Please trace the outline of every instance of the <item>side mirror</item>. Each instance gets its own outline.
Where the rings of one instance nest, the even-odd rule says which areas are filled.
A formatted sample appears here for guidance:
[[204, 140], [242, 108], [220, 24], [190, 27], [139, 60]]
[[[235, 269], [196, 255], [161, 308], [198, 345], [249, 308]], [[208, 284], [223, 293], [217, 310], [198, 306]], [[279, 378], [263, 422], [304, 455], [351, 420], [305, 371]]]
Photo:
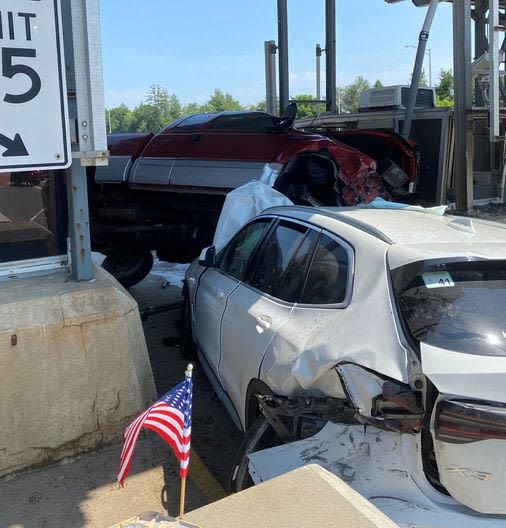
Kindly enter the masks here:
[[216, 250], [214, 246], [209, 246], [211, 247], [204, 248], [201, 253], [198, 261], [200, 266], [209, 267], [216, 267]]

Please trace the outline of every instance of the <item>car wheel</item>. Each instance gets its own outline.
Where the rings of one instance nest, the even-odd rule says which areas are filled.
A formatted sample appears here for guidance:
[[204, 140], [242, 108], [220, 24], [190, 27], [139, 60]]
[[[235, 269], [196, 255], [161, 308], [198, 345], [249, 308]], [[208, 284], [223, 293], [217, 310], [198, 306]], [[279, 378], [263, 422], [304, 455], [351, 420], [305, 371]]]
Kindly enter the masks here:
[[256, 419], [246, 434], [240, 446], [234, 462], [228, 485], [228, 489], [229, 493], [235, 493], [252, 486], [253, 482], [249, 474], [248, 467], [249, 462], [248, 455], [257, 451], [278, 445], [282, 443], [280, 439], [275, 433], [263, 414], [261, 414]]
[[112, 252], [108, 253], [102, 264], [103, 268], [110, 273], [126, 288], [133, 286], [142, 280], [150, 271], [153, 265], [153, 255], [147, 248], [133, 247], [122, 249], [117, 249]]
[[188, 292], [185, 288], [181, 319], [181, 353], [183, 358], [191, 360], [196, 359], [196, 347], [193, 339], [191, 313], [191, 305]]

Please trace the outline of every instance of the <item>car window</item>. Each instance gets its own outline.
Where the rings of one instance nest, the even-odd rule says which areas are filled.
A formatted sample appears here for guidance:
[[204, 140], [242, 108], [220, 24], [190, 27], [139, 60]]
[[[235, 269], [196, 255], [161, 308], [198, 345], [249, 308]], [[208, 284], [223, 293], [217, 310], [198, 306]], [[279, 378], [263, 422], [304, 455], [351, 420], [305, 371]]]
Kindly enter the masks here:
[[215, 113], [210, 113], [206, 114], [198, 114], [187, 117], [176, 121], [172, 123], [164, 129], [164, 132], [168, 131], [173, 132], [190, 132], [198, 129], [203, 125], [207, 123], [215, 118], [217, 114]]
[[270, 225], [272, 219], [261, 219], [248, 225], [239, 232], [225, 248], [220, 258], [219, 269], [239, 280], [243, 280], [249, 263], [252, 256]]
[[248, 133], [267, 133], [270, 127], [276, 126], [276, 118], [266, 113], [255, 113], [247, 112], [240, 114], [233, 114], [223, 115], [214, 120], [210, 125], [209, 130], [224, 131], [238, 131]]
[[276, 297], [279, 289], [283, 282], [284, 275], [292, 259], [299, 249], [307, 231], [307, 228], [296, 224], [289, 224], [285, 222], [280, 222], [272, 234], [261, 249], [252, 272], [245, 282], [257, 289], [268, 294]]
[[423, 262], [406, 265], [393, 271], [394, 285], [400, 308], [412, 335], [417, 340], [440, 348], [473, 354], [506, 356], [506, 326], [504, 320], [506, 309], [506, 261], [487, 261], [453, 262], [449, 261], [432, 265]]
[[338, 304], [345, 301], [348, 278], [349, 258], [346, 249], [335, 240], [326, 235], [322, 235], [309, 270], [301, 301], [304, 304]]
[[279, 289], [277, 293], [278, 298], [288, 302], [298, 302], [302, 293], [309, 265], [313, 254], [316, 241], [319, 238], [320, 232], [312, 230], [309, 230], [304, 239], [300, 245], [298, 250], [290, 263], [283, 278]]

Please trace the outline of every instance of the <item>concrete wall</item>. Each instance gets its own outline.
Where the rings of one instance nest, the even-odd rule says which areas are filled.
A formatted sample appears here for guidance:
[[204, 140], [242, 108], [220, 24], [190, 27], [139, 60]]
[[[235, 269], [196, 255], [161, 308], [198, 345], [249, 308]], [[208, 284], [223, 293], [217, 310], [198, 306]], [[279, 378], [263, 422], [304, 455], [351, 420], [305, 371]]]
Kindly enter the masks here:
[[0, 283], [0, 476], [14, 471], [77, 454], [120, 439], [131, 418], [145, 408], [156, 396], [153, 378], [137, 304], [125, 290], [101, 268], [95, 268], [95, 280], [85, 283], [71, 282], [65, 272], [45, 276]]

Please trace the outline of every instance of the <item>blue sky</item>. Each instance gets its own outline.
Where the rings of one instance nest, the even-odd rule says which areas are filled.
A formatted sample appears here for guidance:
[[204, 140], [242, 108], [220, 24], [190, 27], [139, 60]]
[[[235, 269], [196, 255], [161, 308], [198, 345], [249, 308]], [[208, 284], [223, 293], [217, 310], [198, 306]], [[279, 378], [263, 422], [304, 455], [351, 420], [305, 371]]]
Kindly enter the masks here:
[[[205, 103], [216, 87], [230, 93], [243, 104], [256, 103], [265, 98], [264, 63], [264, 40], [277, 40], [277, 0], [185, 0], [100, 0], [106, 107], [113, 107], [125, 102], [130, 108], [140, 103], [151, 84], [158, 84], [180, 98], [182, 102]], [[344, 87], [361, 74], [373, 82], [378, 78], [385, 84], [400, 84], [409, 82], [416, 49], [404, 47], [416, 44], [426, 12], [426, 8], [417, 8], [408, 0], [395, 4], [387, 4], [382, 0], [337, 0], [337, 84]], [[290, 96], [305, 93], [315, 94], [315, 44], [325, 44], [324, 0], [288, 0]], [[441, 68], [452, 68], [451, 4], [441, 3], [436, 14], [428, 45], [431, 50], [433, 79], [434, 83]], [[322, 56], [322, 93], [324, 93], [324, 60]], [[424, 66], [428, 76], [428, 59]]]

